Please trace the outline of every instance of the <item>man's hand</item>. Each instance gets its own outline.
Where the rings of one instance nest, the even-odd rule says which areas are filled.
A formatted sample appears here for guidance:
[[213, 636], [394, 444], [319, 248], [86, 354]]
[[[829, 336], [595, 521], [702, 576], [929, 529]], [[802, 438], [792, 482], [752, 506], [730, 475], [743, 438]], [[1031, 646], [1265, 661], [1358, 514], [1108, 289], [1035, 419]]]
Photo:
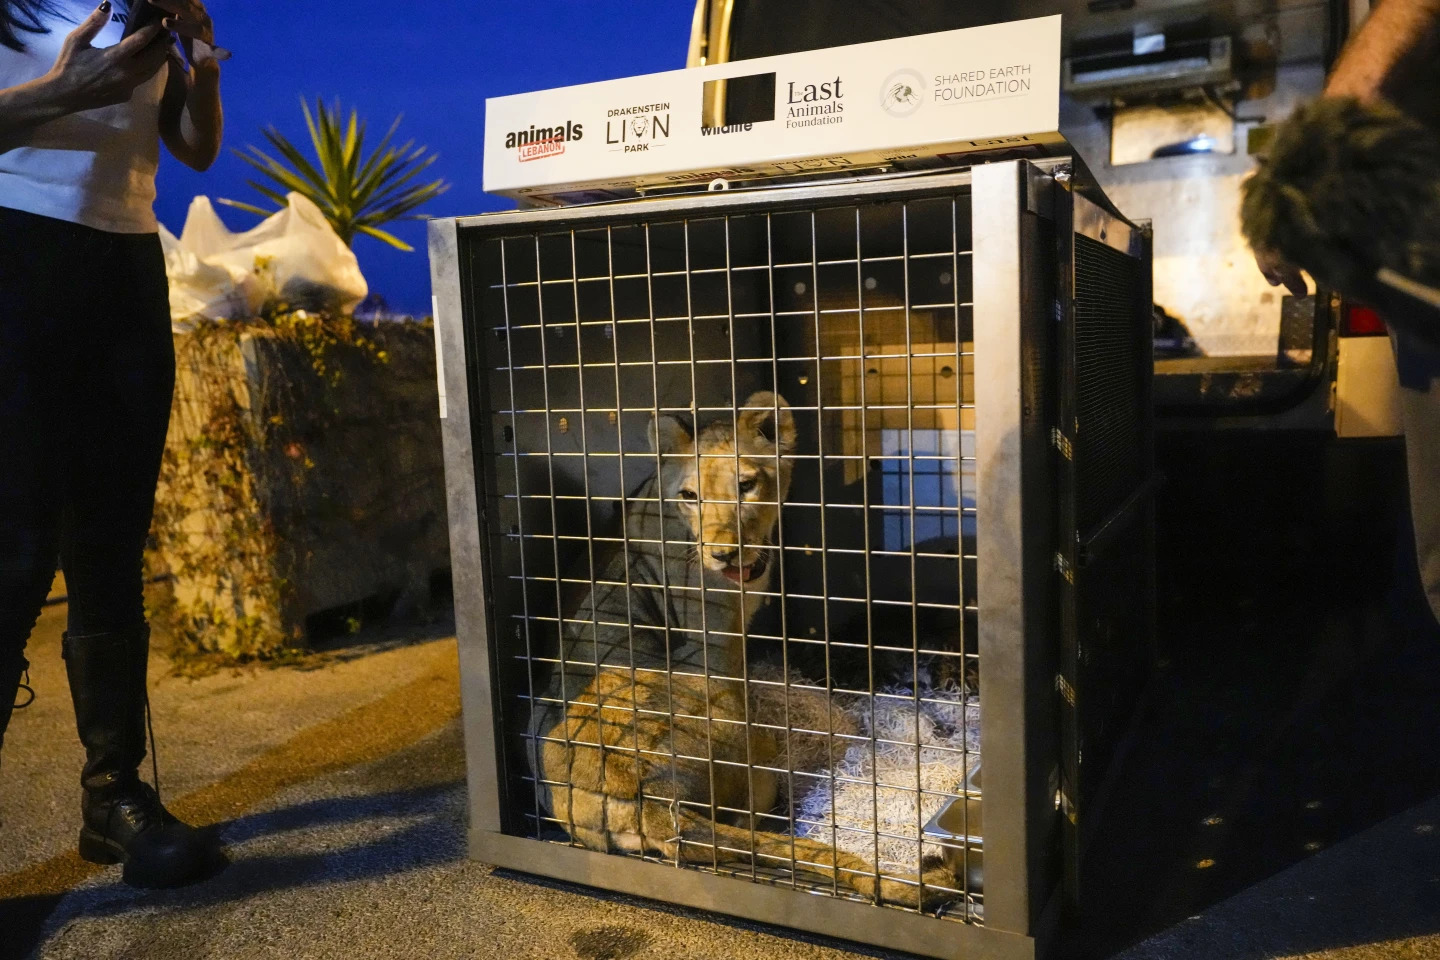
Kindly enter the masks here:
[[161, 39], [161, 27], [153, 26], [142, 29], [109, 48], [96, 50], [90, 43], [110, 21], [112, 4], [107, 0], [98, 7], [66, 37], [55, 63], [41, 81], [67, 113], [128, 103], [136, 87], [151, 79], [167, 61], [169, 44]]
[[1279, 286], [1283, 284], [1293, 295], [1301, 297], [1308, 295], [1307, 283], [1299, 269], [1288, 263], [1277, 251], [1265, 247], [1254, 251], [1256, 262], [1260, 271], [1271, 286]]

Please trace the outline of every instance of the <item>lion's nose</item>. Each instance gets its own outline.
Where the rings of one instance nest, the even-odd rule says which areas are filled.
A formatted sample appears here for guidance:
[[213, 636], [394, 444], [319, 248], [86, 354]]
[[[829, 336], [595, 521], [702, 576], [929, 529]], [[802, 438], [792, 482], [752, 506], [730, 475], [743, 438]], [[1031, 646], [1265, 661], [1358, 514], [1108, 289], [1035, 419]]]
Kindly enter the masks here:
[[710, 547], [710, 555], [716, 560], [728, 564], [732, 564], [738, 559], [740, 552], [739, 548], [734, 546], [726, 545], [724, 546]]

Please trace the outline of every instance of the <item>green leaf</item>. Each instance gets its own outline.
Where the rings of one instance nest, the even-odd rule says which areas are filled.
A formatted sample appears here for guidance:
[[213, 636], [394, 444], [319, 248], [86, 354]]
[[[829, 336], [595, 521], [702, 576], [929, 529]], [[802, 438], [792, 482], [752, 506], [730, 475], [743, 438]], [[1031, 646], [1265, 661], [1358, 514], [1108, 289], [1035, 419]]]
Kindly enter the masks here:
[[434, 184], [427, 185], [417, 185], [401, 186], [388, 192], [384, 196], [372, 199], [367, 205], [367, 209], [382, 210], [388, 209], [398, 203], [412, 196], [417, 192], [425, 190]]
[[338, 129], [338, 121], [339, 105], [337, 101], [333, 112], [325, 107], [323, 103], [317, 102], [317, 114], [316, 123], [320, 131], [320, 138], [315, 141], [316, 150], [327, 178], [332, 185], [332, 193], [339, 206], [347, 194], [344, 183], [343, 158]]
[[[448, 189], [448, 184], [438, 181], [412, 191], [379, 209], [374, 213], [361, 218], [360, 222], [383, 222], [401, 217], [444, 192]], [[370, 217], [380, 217], [384, 219], [371, 220]]]
[[265, 209], [239, 201], [232, 200], [225, 198], [217, 198], [217, 202], [223, 205], [243, 210], [263, 216], [268, 217], [279, 211]]
[[375, 170], [383, 162], [388, 163], [390, 143], [401, 121], [403, 115], [397, 117], [389, 129], [356, 176], [356, 193], [367, 191], [367, 186]]
[[345, 162], [345, 183], [347, 192], [353, 192], [353, 186], [358, 169], [360, 156], [364, 137], [364, 124], [359, 122], [357, 112], [352, 108], [346, 133], [344, 146]]
[[315, 169], [298, 149], [273, 127], [265, 131], [266, 138], [277, 151], [319, 192], [325, 194], [329, 194], [329, 184], [324, 175]]
[[388, 179], [383, 186], [383, 193], [369, 201], [376, 205], [382, 205], [404, 188], [406, 184], [413, 180], [426, 170], [438, 158], [433, 156], [423, 161], [401, 169], [401, 175], [396, 178]]
[[358, 226], [358, 231], [383, 241], [392, 246], [406, 252], [413, 252], [414, 248], [387, 232], [371, 226]]
[[276, 203], [280, 210], [288, 206], [288, 197], [253, 181], [247, 181], [247, 184], [264, 196]]
[[402, 158], [392, 152], [380, 159], [369, 177], [359, 189], [358, 193], [368, 198], [373, 198], [388, 189], [398, 177], [405, 175], [407, 168], [402, 162]]
[[253, 156], [237, 152], [238, 156], [267, 177], [286, 189], [295, 191], [319, 202], [322, 207], [328, 203], [328, 199], [316, 191], [313, 186], [273, 158], [251, 145]]

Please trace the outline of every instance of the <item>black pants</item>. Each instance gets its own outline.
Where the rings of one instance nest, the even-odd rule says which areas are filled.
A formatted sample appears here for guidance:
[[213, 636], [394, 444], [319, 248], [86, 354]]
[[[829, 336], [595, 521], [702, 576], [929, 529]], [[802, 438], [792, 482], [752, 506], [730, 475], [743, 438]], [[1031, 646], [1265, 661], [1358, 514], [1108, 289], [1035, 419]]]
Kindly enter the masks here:
[[[164, 261], [158, 235], [115, 235], [66, 222], [0, 208], [0, 691], [11, 691], [25, 664], [23, 651], [61, 556], [69, 595], [69, 630], [76, 635], [133, 629], [143, 624], [142, 563], [173, 391], [174, 365]], [[0, 692], [0, 738], [14, 702]]]

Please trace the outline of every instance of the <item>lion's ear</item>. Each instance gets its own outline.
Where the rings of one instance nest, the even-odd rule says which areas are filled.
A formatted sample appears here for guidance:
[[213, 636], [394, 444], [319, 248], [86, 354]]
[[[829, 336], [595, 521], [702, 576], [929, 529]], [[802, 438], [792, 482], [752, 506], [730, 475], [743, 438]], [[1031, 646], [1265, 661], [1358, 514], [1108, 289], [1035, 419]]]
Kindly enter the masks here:
[[660, 415], [652, 418], [648, 431], [650, 444], [653, 451], [662, 455], [683, 452], [691, 446], [693, 438], [685, 424], [676, 417], [668, 415]]
[[737, 420], [738, 427], [737, 436], [749, 435], [756, 436], [777, 447], [779, 453], [783, 455], [791, 453], [795, 447], [796, 433], [794, 417], [789, 404], [783, 397], [769, 391], [760, 391], [751, 395], [746, 401], [743, 410]]

